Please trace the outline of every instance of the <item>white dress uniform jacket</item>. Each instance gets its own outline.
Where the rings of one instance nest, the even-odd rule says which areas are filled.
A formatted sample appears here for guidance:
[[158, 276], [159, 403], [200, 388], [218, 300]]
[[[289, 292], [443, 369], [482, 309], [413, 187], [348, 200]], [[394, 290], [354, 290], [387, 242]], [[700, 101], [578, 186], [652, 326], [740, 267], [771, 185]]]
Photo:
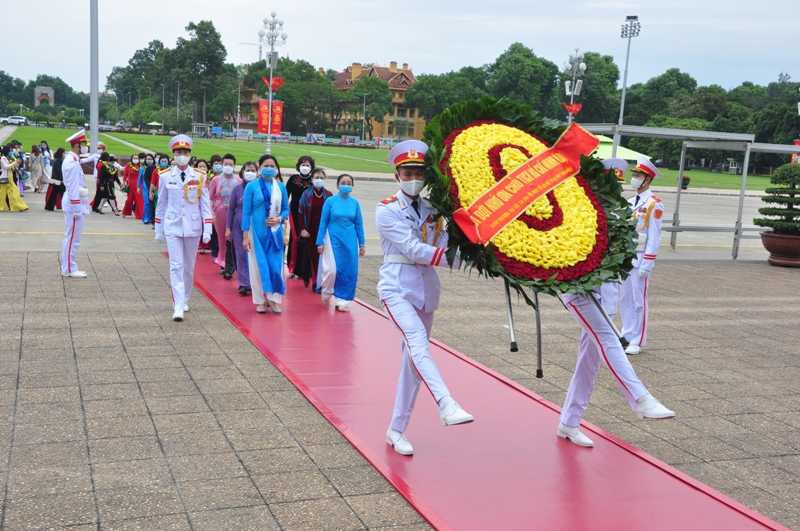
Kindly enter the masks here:
[[[212, 228], [212, 217], [209, 196], [205, 183], [205, 173], [189, 167], [182, 172], [177, 166], [159, 173], [158, 199], [155, 216], [155, 226], [156, 236], [165, 235], [171, 236], [186, 237], [210, 236]], [[185, 174], [182, 179], [181, 173]]]
[[[434, 215], [438, 213], [428, 200], [420, 197], [418, 201], [419, 214], [413, 209], [411, 200], [400, 191], [397, 195], [379, 202], [376, 211], [376, 220], [385, 262], [380, 269], [380, 280], [377, 287], [380, 298], [385, 300], [390, 293], [399, 295], [411, 303], [415, 308], [428, 312], [433, 312], [439, 307], [440, 285], [438, 276], [434, 269], [435, 266], [450, 266], [444, 256], [448, 241], [448, 237], [443, 219], [434, 220]], [[453, 268], [458, 269], [460, 261], [457, 256]], [[408, 263], [399, 263], [404, 257]]]
[[637, 232], [641, 235], [646, 235], [647, 239], [645, 248], [643, 252], [638, 252], [633, 264], [634, 268], [638, 268], [650, 272], [652, 271], [661, 241], [662, 218], [664, 210], [663, 202], [648, 189], [638, 195], [638, 204], [635, 196], [628, 200], [634, 212], [634, 218], [637, 222]]
[[[69, 151], [64, 154], [64, 158], [62, 167], [63, 181], [65, 188], [62, 200], [62, 211], [71, 215], [76, 212], [88, 215], [91, 210], [88, 199], [88, 195], [81, 197], [80, 190], [85, 188], [84, 175], [79, 158], [74, 152]], [[89, 194], [87, 189], [83, 194]]]

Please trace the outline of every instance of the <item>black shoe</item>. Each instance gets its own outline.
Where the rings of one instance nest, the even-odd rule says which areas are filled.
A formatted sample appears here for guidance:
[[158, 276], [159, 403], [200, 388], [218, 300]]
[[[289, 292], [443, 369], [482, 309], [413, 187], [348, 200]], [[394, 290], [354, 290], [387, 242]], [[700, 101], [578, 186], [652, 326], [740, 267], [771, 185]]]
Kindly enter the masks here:
[[623, 349], [628, 347], [629, 345], [629, 341], [623, 336], [619, 338], [620, 344], [622, 345]]
[[225, 280], [231, 280], [232, 278], [232, 274], [228, 273], [224, 273], [223, 276]]
[[242, 286], [243, 287], [239, 287], [238, 291], [239, 295], [244, 296], [246, 296], [248, 291], [247, 288]]
[[304, 285], [305, 287], [309, 287], [310, 283], [310, 279], [304, 279]]

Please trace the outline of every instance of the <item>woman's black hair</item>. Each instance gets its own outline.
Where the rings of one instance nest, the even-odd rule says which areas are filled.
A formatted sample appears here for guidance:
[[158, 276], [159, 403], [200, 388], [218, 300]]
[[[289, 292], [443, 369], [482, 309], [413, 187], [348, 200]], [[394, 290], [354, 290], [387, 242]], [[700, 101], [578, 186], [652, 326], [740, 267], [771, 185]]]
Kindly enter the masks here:
[[304, 155], [300, 157], [299, 156], [296, 166], [297, 171], [299, 172], [299, 169], [302, 163], [306, 162], [310, 164], [312, 173], [314, 171], [316, 167], [315, 165], [315, 161], [312, 157], [307, 155]]
[[166, 159], [169, 163], [170, 159], [170, 158], [168, 155], [164, 154], [158, 154], [157, 157], [157, 162], [161, 162], [162, 159]]
[[347, 177], [349, 177], [354, 185], [354, 179], [352, 175], [346, 173], [339, 175], [337, 178], [337, 186], [338, 186], [342, 178]]
[[320, 168], [316, 168], [311, 171], [310, 176], [313, 178], [315, 174], [317, 174], [321, 173], [323, 177], [323, 178], [327, 178], [327, 176], [324, 170]]
[[110, 156], [110, 154], [106, 151], [104, 151], [99, 157], [101, 161], [108, 161]]
[[63, 158], [63, 154], [65, 153], [65, 149], [63, 147], [59, 147], [54, 154], [54, 160], [58, 160]]
[[274, 161], [276, 166], [278, 175], [281, 173], [280, 166], [276, 157], [270, 154], [264, 154], [259, 158], [258, 163], [258, 167], [260, 168], [264, 161], [270, 159]]
[[8, 154], [12, 151], [13, 147], [11, 143], [1, 146], [0, 149], [0, 154], [3, 156], [8, 156]]
[[205, 159], [196, 159], [193, 166], [195, 169], [200, 163], [204, 163], [205, 164], [207, 169], [208, 169], [210, 165], [209, 164]]
[[258, 168], [258, 164], [254, 161], [246, 161], [241, 167], [239, 173], [240, 178], [244, 179], [244, 176], [245, 168], [249, 166], [253, 166], [256, 170], [257, 172]]

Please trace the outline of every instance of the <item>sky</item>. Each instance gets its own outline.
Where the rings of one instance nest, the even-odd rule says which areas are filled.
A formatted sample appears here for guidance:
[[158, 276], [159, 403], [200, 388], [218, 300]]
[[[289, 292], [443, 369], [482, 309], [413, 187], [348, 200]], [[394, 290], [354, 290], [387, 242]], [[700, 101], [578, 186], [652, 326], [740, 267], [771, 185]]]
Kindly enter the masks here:
[[[717, 84], [728, 90], [748, 81], [765, 86], [784, 71], [800, 81], [800, 61], [797, 54], [797, 0], [763, 0], [745, 3], [741, 0], [612, 0], [544, 2], [540, 0], [392, 0], [191, 0], [174, 4], [160, 0], [99, 0], [100, 91], [114, 66], [125, 66], [134, 53], [156, 38], [172, 49], [179, 37], [189, 38], [185, 28], [191, 21], [212, 20], [227, 50], [227, 61], [236, 65], [258, 60], [258, 31], [273, 10], [284, 22], [287, 44], [276, 48], [282, 56], [305, 60], [318, 67], [340, 71], [354, 62], [388, 65], [390, 61], [409, 64], [415, 74], [438, 74], [492, 62], [514, 42], [521, 42], [537, 54], [561, 66], [576, 48], [612, 56], [623, 73], [628, 40], [620, 38], [620, 28], [628, 15], [638, 15], [642, 33], [631, 41], [628, 85], [643, 82], [674, 67], [693, 76], [702, 85]], [[0, 69], [27, 82], [42, 73], [60, 77], [76, 90], [89, 92], [89, 0], [37, 0], [22, 23], [4, 25]]]

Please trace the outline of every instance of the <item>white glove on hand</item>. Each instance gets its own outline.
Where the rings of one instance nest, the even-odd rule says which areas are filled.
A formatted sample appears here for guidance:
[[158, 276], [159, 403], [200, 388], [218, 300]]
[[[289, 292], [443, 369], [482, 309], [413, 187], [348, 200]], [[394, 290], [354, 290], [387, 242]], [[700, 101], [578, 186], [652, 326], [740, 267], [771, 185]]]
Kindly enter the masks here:
[[79, 188], [79, 197], [83, 198], [87, 198], [88, 196], [88, 189], [86, 188]]
[[79, 220], [83, 217], [83, 213], [81, 212], [73, 212], [73, 217], [75, 220]]
[[211, 234], [208, 234], [204, 233], [202, 237], [202, 242], [205, 244], [209, 243], [211, 238]]
[[155, 241], [159, 243], [162, 243], [164, 240], [164, 235], [163, 233], [159, 234], [157, 233], [155, 236]]
[[651, 271], [642, 269], [639, 269], [639, 278], [644, 279], [649, 277], [651, 273]]

